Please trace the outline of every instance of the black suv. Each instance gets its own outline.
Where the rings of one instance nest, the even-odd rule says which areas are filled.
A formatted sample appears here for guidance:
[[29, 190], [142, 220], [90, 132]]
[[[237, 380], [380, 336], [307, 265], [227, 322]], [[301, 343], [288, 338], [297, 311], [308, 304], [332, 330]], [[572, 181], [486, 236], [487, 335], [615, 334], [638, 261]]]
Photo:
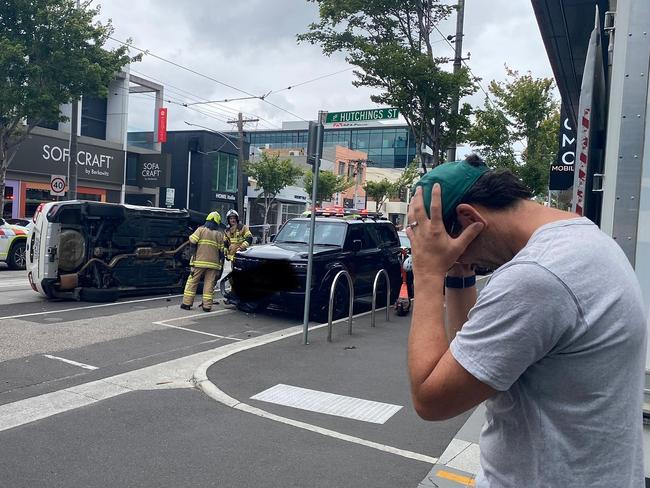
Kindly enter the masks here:
[[[323, 322], [327, 319], [330, 288], [335, 275], [342, 270], [349, 271], [353, 281], [355, 298], [371, 296], [375, 276], [379, 270], [385, 269], [390, 277], [392, 304], [397, 297], [401, 281], [400, 262], [400, 241], [394, 225], [390, 221], [375, 218], [349, 217], [316, 217], [312, 286], [311, 293], [311, 318]], [[237, 254], [233, 266], [229, 281], [233, 289], [225, 294], [236, 301], [240, 309], [249, 312], [260, 311], [271, 304], [292, 310], [302, 309], [305, 297], [310, 217], [291, 219], [283, 225], [272, 244], [255, 246]], [[334, 317], [339, 318], [347, 314], [348, 298], [349, 293], [347, 280], [343, 279], [337, 283], [334, 304]], [[385, 304], [385, 285], [382, 279], [378, 288], [378, 304]]]

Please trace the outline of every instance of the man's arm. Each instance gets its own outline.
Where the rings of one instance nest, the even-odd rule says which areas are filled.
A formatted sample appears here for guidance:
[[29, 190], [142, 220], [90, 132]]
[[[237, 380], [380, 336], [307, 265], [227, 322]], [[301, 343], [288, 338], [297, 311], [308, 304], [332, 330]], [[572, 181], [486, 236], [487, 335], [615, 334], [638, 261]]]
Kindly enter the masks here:
[[[448, 342], [451, 342], [467, 320], [469, 312], [476, 302], [477, 296], [476, 286], [472, 286], [467, 288], [446, 288], [445, 294], [446, 300], [446, 326]], [[475, 276], [474, 271], [468, 266], [457, 263], [448, 271], [446, 276], [462, 278]]]
[[[444, 325], [444, 300], [443, 289], [445, 275], [473, 239], [481, 232], [483, 225], [475, 223], [467, 227], [458, 238], [451, 238], [446, 232], [442, 219], [440, 188], [437, 183], [433, 188], [431, 204], [431, 219], [425, 214], [420, 187], [416, 192], [409, 210], [409, 222], [417, 224], [408, 228], [407, 233], [412, 244], [414, 271], [415, 304], [411, 324], [408, 347], [408, 364], [414, 408], [421, 417], [428, 420], [440, 420], [453, 417], [473, 407], [494, 394], [495, 390], [481, 382], [462, 367], [450, 353]], [[453, 297], [450, 305], [452, 326], [456, 331], [466, 319], [469, 300], [467, 296]]]

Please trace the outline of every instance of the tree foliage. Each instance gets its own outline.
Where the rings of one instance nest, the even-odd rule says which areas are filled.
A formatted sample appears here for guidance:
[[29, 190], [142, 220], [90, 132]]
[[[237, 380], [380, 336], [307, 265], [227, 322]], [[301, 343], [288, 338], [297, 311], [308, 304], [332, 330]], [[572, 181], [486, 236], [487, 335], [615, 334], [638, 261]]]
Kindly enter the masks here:
[[[330, 171], [325, 170], [321, 170], [318, 177], [317, 200], [317, 205], [322, 202], [331, 200], [334, 194], [344, 191], [354, 185], [354, 180], [348, 178], [344, 175], [339, 176]], [[312, 171], [308, 170], [305, 175], [304, 182], [304, 189], [310, 196], [312, 195], [313, 175]]]
[[470, 95], [478, 89], [475, 80], [464, 67], [455, 74], [441, 69], [449, 59], [434, 53], [431, 37], [436, 24], [445, 19], [455, 10], [454, 6], [443, 4], [438, 0], [309, 0], [319, 5], [320, 22], [309, 25], [309, 32], [299, 35], [297, 39], [320, 45], [327, 56], [341, 51], [347, 54], [346, 60], [357, 68], [355, 86], [367, 86], [380, 90], [379, 94], [370, 96], [373, 102], [398, 108], [415, 135], [418, 154], [423, 162], [421, 146], [424, 142], [433, 149], [433, 166], [441, 161], [447, 148], [466, 139], [466, 132], [470, 125], [471, 107], [467, 104], [460, 104], [459, 114], [453, 114], [452, 105], [455, 98]]
[[280, 159], [279, 155], [271, 155], [264, 152], [259, 160], [251, 161], [247, 165], [246, 170], [247, 174], [256, 181], [256, 190], [260, 191], [259, 196], [264, 200], [264, 219], [263, 242], [266, 242], [267, 225], [269, 212], [277, 197], [278, 193], [286, 187], [296, 183], [303, 173], [302, 169], [297, 166], [289, 159]]
[[125, 64], [137, 58], [129, 58], [126, 45], [109, 51], [103, 47], [113, 30], [110, 21], [106, 25], [94, 20], [100, 8], [90, 8], [90, 1], [84, 2], [81, 8], [77, 9], [75, 0], [3, 0], [0, 5], [0, 93], [0, 215], [2, 211], [6, 170], [17, 148], [36, 125], [45, 122], [65, 121], [59, 110], [60, 106], [84, 95], [106, 96], [108, 86]]
[[[507, 80], [503, 82], [492, 81], [489, 88], [493, 98], [492, 103], [487, 102], [485, 107], [476, 111], [474, 123], [468, 134], [469, 140], [492, 167], [500, 167], [509, 169], [519, 176], [538, 196], [545, 194], [548, 188], [549, 169], [558, 151], [558, 134], [560, 123], [559, 105], [554, 96], [554, 81], [550, 78], [534, 78], [531, 73], [523, 74], [507, 68]], [[524, 148], [519, 157], [515, 149], [520, 147]]]
[[398, 179], [393, 182], [385, 178], [377, 182], [369, 181], [364, 185], [364, 189], [369, 198], [376, 202], [378, 211], [388, 199], [399, 197], [406, 194], [406, 192], [412, 185], [418, 174], [416, 160], [407, 166]]

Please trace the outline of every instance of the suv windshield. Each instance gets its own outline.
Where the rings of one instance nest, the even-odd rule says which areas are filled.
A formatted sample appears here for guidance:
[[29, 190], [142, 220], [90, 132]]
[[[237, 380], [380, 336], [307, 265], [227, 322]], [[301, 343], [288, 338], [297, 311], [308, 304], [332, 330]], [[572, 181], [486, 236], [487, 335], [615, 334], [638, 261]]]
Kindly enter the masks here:
[[[317, 221], [315, 225], [315, 237], [314, 244], [320, 245], [343, 246], [346, 232], [346, 224], [338, 222], [321, 222]], [[303, 243], [307, 244], [309, 241], [310, 221], [306, 220], [294, 220], [286, 223], [277, 236], [274, 242], [297, 243]]]

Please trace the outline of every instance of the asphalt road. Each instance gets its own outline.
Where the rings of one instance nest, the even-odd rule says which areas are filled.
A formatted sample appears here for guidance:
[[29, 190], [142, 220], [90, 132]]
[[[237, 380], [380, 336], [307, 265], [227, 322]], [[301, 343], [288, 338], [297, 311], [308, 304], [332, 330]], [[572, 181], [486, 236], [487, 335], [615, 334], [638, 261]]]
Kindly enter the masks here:
[[[45, 301], [30, 289], [24, 273], [0, 269], [0, 488], [9, 487], [132, 486], [321, 487], [416, 487], [466, 418], [435, 424], [418, 420], [410, 407], [405, 372], [405, 354], [408, 320], [395, 321], [370, 331], [367, 317], [355, 318], [355, 334], [348, 339], [344, 324], [335, 328], [335, 344], [326, 343], [324, 328], [312, 331], [313, 343], [305, 347], [300, 340], [300, 318], [277, 312], [251, 316], [218, 304], [211, 313], [180, 310], [180, 296], [130, 298], [111, 304]], [[249, 400], [250, 396], [278, 383], [401, 406], [398, 413], [381, 425], [290, 407], [279, 407]], [[198, 368], [228, 350], [229, 358], [208, 368], [209, 380], [235, 398], [238, 406], [217, 401], [196, 387], [191, 380]], [[240, 408], [246, 401], [271, 413], [260, 416]], [[273, 412], [291, 420], [286, 423], [273, 418]]]

